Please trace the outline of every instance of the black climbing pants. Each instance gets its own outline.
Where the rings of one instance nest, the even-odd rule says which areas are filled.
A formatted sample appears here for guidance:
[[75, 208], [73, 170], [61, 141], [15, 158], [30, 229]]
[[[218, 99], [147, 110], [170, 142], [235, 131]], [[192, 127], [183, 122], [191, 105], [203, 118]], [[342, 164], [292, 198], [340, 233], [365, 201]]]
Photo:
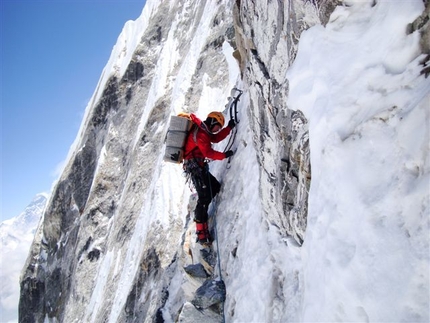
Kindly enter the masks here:
[[190, 176], [198, 195], [198, 199], [197, 204], [195, 210], [195, 216], [194, 220], [197, 222], [204, 223], [208, 221], [208, 211], [209, 205], [214, 197], [219, 193], [221, 185], [217, 179], [209, 172], [207, 165], [202, 167], [200, 166], [195, 168], [191, 171], [187, 172]]

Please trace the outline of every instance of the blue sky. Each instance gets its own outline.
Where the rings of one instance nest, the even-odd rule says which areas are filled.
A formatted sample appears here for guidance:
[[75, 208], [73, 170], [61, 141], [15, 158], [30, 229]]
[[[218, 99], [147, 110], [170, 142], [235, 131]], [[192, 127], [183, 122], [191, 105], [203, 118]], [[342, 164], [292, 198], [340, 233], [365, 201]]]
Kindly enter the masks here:
[[126, 21], [138, 19], [143, 9], [145, 0], [92, 0], [86, 1], [56, 0], [37, 1], [4, 0], [0, 1], [1, 75], [1, 166], [1, 221], [19, 215], [37, 193], [50, 191], [53, 182], [58, 176], [58, 167], [65, 159], [71, 145], [76, 137], [86, 106], [94, 91], [102, 71], [108, 60], [113, 47]]

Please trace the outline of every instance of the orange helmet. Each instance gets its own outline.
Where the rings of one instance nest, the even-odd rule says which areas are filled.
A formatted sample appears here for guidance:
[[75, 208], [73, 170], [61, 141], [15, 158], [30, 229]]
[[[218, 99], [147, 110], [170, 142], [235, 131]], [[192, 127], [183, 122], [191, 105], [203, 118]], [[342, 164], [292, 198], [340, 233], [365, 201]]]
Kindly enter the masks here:
[[216, 112], [216, 111], [208, 114], [207, 118], [211, 118], [215, 120], [215, 121], [221, 125], [221, 127], [224, 127], [225, 120], [224, 115], [220, 112]]

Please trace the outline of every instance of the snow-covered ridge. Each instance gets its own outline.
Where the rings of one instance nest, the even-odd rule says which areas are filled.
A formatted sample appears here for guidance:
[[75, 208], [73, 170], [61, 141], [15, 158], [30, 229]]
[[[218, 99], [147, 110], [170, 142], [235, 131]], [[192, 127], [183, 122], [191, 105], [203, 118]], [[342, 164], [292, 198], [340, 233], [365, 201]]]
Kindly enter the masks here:
[[98, 102], [109, 79], [113, 76], [120, 78], [123, 76], [130, 62], [135, 51], [141, 40], [141, 38], [147, 27], [150, 17], [163, 0], [147, 0], [140, 16], [135, 21], [131, 20], [126, 22], [118, 38], [116, 43], [113, 47], [111, 54], [105, 66], [102, 71], [94, 92], [85, 109], [85, 111], [80, 128], [78, 131], [76, 138], [69, 149], [68, 154], [64, 163], [64, 167], [67, 165], [76, 149], [79, 145], [81, 139], [85, 128], [88, 124], [84, 121], [87, 120], [90, 112]]
[[0, 243], [1, 247], [0, 260], [0, 283], [1, 287], [0, 294], [0, 310], [2, 322], [17, 322], [18, 316], [19, 286], [19, 281], [20, 275], [28, 255], [33, 238], [47, 201], [48, 194], [41, 193], [36, 195], [32, 201], [21, 214], [17, 216], [5, 221], [0, 224]]
[[[151, 16], [162, 1], [160, 0], [148, 0], [141, 14], [135, 21], [130, 20], [126, 22], [121, 33], [118, 37], [116, 44], [114, 45], [109, 59], [102, 72], [101, 77], [97, 86], [97, 89], [102, 89], [105, 87], [106, 83], [111, 76], [116, 76], [120, 78], [123, 76], [128, 66], [137, 47], [140, 44], [141, 38], [148, 25]], [[96, 90], [93, 97], [89, 102], [96, 103], [99, 99], [103, 91]]]
[[45, 193], [38, 193], [20, 215], [4, 221], [0, 225], [0, 240], [6, 235], [15, 232], [14, 234], [18, 236], [23, 232], [25, 232], [28, 230], [33, 230], [33, 234], [45, 207], [49, 194]]

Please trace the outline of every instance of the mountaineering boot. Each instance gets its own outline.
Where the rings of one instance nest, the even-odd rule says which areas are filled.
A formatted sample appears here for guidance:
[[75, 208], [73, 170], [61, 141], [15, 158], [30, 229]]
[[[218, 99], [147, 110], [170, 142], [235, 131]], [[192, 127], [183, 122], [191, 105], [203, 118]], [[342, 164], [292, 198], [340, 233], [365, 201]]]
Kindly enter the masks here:
[[208, 230], [208, 226], [207, 222], [203, 223], [196, 222], [196, 226], [197, 242], [200, 244], [204, 246], [209, 246], [211, 243], [211, 238]]

